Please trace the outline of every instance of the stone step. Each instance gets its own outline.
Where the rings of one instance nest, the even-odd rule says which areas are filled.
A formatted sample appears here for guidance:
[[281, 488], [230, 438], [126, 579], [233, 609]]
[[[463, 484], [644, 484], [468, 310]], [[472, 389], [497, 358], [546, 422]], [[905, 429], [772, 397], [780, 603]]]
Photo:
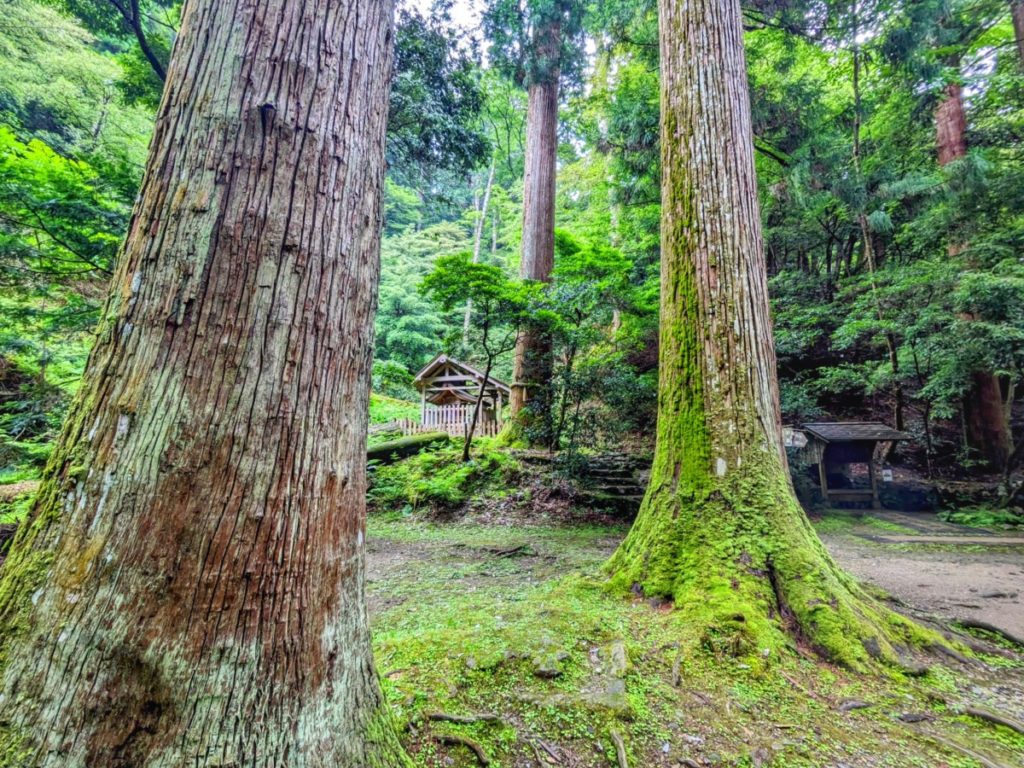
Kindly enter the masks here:
[[642, 495], [644, 490], [639, 484], [619, 485], [607, 484], [609, 485], [599, 485], [591, 489], [596, 492], [618, 496], [629, 496]]

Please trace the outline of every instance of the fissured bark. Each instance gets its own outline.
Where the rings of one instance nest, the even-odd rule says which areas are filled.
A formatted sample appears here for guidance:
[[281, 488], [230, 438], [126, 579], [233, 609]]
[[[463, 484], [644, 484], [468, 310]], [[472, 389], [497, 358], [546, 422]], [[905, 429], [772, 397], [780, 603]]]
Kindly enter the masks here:
[[[554, 259], [555, 187], [557, 164], [558, 95], [560, 74], [558, 63], [561, 46], [561, 24], [557, 19], [537, 30], [537, 55], [543, 63], [537, 67], [544, 75], [528, 85], [527, 128], [524, 175], [523, 221], [520, 272], [522, 279], [550, 282]], [[522, 334], [515, 350], [513, 380], [510, 397], [511, 417], [522, 426], [524, 435], [532, 442], [545, 444], [552, 434], [550, 393], [553, 364], [551, 338], [542, 331], [528, 326]]]
[[0, 595], [2, 626], [2, 761], [16, 766], [283, 766], [347, 768], [406, 765], [376, 683], [363, 595], [365, 434], [378, 263], [387, 93], [392, 66], [392, 0], [266, 0], [256, 4], [198, 0], [186, 4], [140, 193], [86, 374], [29, 519], [4, 566]]
[[794, 497], [782, 446], [779, 398], [754, 164], [752, 133], [739, 0], [660, 0], [662, 200], [659, 398], [656, 451], [649, 488], [636, 522], [607, 566], [616, 584], [650, 596], [669, 597], [686, 616], [679, 622], [704, 649], [748, 656], [760, 664], [797, 638], [833, 660], [858, 669], [872, 664], [872, 658], [896, 660], [895, 644], [916, 630], [875, 603], [831, 561]]

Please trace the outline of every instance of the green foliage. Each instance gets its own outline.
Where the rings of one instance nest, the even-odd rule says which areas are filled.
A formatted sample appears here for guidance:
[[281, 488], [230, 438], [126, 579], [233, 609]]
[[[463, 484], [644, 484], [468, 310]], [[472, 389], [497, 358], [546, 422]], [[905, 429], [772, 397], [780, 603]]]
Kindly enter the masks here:
[[419, 417], [420, 406], [416, 403], [402, 400], [384, 395], [373, 393], [370, 398], [369, 413], [369, 420], [371, 424], [383, 424], [402, 419], [415, 419]]
[[[583, 63], [582, 33], [585, 4], [577, 0], [530, 0], [524, 3], [517, 0], [489, 0], [483, 15], [483, 23], [486, 35], [491, 42], [490, 56], [496, 67], [518, 84], [525, 85], [557, 79], [571, 84], [578, 75]], [[552, 48], [548, 39], [550, 29], [557, 25], [560, 32], [558, 45]]]
[[98, 36], [117, 51], [122, 65], [122, 76], [119, 81], [123, 97], [130, 103], [139, 103], [155, 109], [159, 101], [172, 46], [177, 31], [180, 0], [139, 0], [135, 2], [121, 2], [117, 0], [49, 0], [51, 4], [78, 19], [86, 29]]
[[1024, 529], [1024, 515], [1019, 510], [984, 507], [971, 507], [952, 510], [943, 510], [938, 513], [939, 518], [947, 522], [971, 527], [1003, 529]]
[[421, 508], [436, 511], [447, 511], [457, 508], [476, 495], [485, 495], [489, 498], [503, 495], [514, 483], [519, 470], [518, 462], [506, 453], [492, 447], [491, 441], [481, 440], [479, 453], [469, 462], [461, 461], [461, 448], [450, 447], [432, 451], [426, 450], [415, 456], [389, 465], [375, 468], [368, 498], [373, 509], [381, 511], [410, 511]]
[[485, 100], [474, 50], [459, 43], [464, 33], [451, 23], [449, 11], [451, 2], [436, 2], [429, 15], [405, 4], [398, 9], [395, 45], [395, 61], [389, 108], [387, 147], [389, 174], [395, 182], [418, 190], [424, 199], [433, 198], [442, 205], [449, 203], [448, 190], [439, 188], [437, 177], [459, 179], [482, 163], [491, 149], [479, 119]]

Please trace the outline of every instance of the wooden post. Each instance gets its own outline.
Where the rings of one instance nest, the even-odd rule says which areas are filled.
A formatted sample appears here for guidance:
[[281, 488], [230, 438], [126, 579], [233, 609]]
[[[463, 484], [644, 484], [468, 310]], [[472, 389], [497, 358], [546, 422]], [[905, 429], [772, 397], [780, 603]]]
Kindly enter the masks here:
[[827, 446], [819, 444], [818, 455], [819, 453], [819, 462], [818, 462], [821, 491], [826, 505], [830, 506], [827, 482], [827, 476], [825, 455]]
[[880, 499], [877, 484], [877, 480], [875, 468], [875, 461], [874, 450], [875, 446], [873, 445], [868, 464], [870, 485], [872, 494], [872, 509], [876, 510], [881, 509]]
[[424, 387], [421, 391], [421, 424], [426, 424], [426, 384], [425, 382]]

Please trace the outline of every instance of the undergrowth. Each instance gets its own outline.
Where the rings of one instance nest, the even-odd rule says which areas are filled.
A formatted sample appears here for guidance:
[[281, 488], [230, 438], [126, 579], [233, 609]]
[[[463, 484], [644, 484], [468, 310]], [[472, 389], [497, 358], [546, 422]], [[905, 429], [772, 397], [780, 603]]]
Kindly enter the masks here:
[[418, 419], [420, 412], [420, 406], [415, 403], [375, 393], [370, 395], [369, 412], [369, 424], [383, 424], [402, 419]]
[[496, 448], [493, 439], [481, 439], [474, 442], [474, 455], [469, 462], [461, 462], [461, 447], [457, 441], [434, 450], [425, 450], [414, 456], [391, 464], [374, 467], [368, 499], [371, 509], [399, 510], [406, 513], [421, 509], [437, 512], [449, 511], [458, 508], [476, 496], [485, 494], [490, 498], [500, 498], [514, 486], [520, 471], [520, 463], [506, 452]]
[[999, 528], [1024, 529], [1024, 515], [1011, 509], [1004, 509], [988, 507], [969, 507], [939, 511], [938, 518], [946, 522], [972, 527], [986, 528], [990, 527]]

